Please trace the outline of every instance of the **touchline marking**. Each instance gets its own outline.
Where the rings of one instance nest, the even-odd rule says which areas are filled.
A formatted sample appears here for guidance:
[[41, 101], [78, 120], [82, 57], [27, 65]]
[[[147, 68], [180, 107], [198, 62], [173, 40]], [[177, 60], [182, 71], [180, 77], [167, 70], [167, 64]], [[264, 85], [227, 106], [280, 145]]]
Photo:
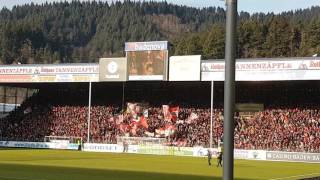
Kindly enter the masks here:
[[320, 175], [320, 173], [314, 173], [310, 174], [301, 175], [286, 177], [278, 178], [268, 179], [271, 180], [281, 180], [294, 178], [303, 177], [309, 177], [315, 175]]
[[[24, 178], [12, 177], [0, 176], [0, 180], [1, 178], [5, 179], [9, 179], [20, 180], [36, 180], [34, 178], [28, 179], [30, 178]], [[39, 180], [46, 180], [44, 179], [36, 179]]]

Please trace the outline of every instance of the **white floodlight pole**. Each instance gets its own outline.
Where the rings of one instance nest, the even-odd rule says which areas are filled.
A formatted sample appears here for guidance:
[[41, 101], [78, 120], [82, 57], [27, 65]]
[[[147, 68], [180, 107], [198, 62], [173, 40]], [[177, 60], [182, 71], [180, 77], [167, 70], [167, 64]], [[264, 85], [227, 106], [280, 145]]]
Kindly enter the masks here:
[[210, 99], [211, 104], [211, 108], [210, 123], [210, 141], [209, 145], [210, 149], [212, 148], [213, 136], [213, 103], [214, 87], [214, 83], [215, 82], [211, 81], [211, 101]]
[[90, 117], [91, 113], [91, 95], [92, 83], [90, 80], [89, 85], [89, 95], [88, 100], [89, 98], [88, 103], [88, 116], [87, 125], [88, 123], [87, 129], [88, 127], [87, 132], [87, 143], [90, 143], [90, 130], [91, 116]]

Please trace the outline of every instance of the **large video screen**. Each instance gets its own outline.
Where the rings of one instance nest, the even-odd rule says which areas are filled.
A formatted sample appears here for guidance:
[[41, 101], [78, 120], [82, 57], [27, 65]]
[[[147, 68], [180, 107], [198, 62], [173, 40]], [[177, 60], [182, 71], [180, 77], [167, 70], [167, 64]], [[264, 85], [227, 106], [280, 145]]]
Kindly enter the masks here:
[[168, 51], [166, 50], [149, 50], [147, 51], [131, 51], [127, 52], [128, 66], [128, 75], [129, 75], [128, 79], [131, 80], [166, 80], [167, 78], [166, 73], [167, 75], [167, 71]]
[[167, 80], [168, 60], [168, 41], [151, 41], [149, 42], [128, 42], [125, 44], [125, 48], [127, 55], [127, 59], [128, 63], [127, 67], [128, 73], [128, 80], [136, 81], [139, 80]]

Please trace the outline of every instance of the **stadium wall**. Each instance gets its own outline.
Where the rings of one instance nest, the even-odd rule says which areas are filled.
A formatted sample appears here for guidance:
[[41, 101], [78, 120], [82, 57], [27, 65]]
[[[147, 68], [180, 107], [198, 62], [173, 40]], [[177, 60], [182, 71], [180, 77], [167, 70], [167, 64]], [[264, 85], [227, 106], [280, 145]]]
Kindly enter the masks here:
[[[274, 151], [256, 150], [248, 150], [234, 149], [234, 155], [235, 159], [254, 160], [274, 161], [297, 162], [320, 163], [320, 154], [314, 153], [287, 152]], [[128, 153], [148, 154], [161, 155], [188, 156], [199, 157], [207, 156], [208, 149], [201, 147], [179, 147], [165, 146], [161, 147], [157, 146], [153, 147], [140, 146], [136, 145], [129, 145], [129, 149]], [[95, 144], [85, 143], [83, 151], [98, 152], [106, 152], [119, 153], [123, 152], [123, 146], [114, 144]], [[211, 149], [213, 156], [216, 156], [218, 152], [218, 148]]]
[[[248, 150], [234, 149], [234, 155], [235, 159], [254, 160], [274, 161], [295, 162], [320, 163], [320, 153], [313, 153], [291, 152], [272, 151], [258, 150]], [[200, 157], [207, 156], [208, 149], [201, 147], [184, 147], [162, 146], [151, 146], [151, 147], [136, 145], [129, 145], [127, 153], [146, 154], [163, 155], [186, 156]], [[78, 150], [78, 145], [73, 143], [63, 143], [41, 142], [32, 142], [10, 141], [0, 141], [0, 147], [11, 148], [19, 148], [42, 149], [55, 149], [74, 150]], [[83, 143], [83, 151], [93, 152], [123, 153], [123, 146], [116, 144], [107, 144], [87, 143]], [[217, 148], [211, 149], [213, 156], [216, 156], [218, 152]]]

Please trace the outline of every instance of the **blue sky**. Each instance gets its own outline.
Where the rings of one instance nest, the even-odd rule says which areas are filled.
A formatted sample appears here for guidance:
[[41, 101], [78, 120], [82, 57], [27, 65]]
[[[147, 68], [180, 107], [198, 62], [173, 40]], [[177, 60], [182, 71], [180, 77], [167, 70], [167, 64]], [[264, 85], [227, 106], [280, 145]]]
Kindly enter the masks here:
[[[257, 12], [270, 12], [279, 13], [283, 11], [293, 10], [300, 9], [308, 8], [312, 6], [316, 6], [316, 5], [320, 6], [320, 0], [238, 0], [239, 11], [244, 11], [252, 13]], [[217, 6], [224, 7], [225, 5], [224, 1], [220, 0], [168, 0], [166, 1], [172, 3], [176, 4], [183, 5], [202, 8], [200, 7]], [[49, 2], [58, 1], [64, 1], [66, 0], [0, 0], [0, 8], [5, 6], [10, 9], [14, 5], [19, 5], [33, 2], [36, 3], [43, 3], [47, 1]], [[100, 0], [103, 1], [113, 1], [111, 0]], [[159, 0], [157, 1], [163, 1]], [[72, 1], [68, 0], [67, 1]]]

